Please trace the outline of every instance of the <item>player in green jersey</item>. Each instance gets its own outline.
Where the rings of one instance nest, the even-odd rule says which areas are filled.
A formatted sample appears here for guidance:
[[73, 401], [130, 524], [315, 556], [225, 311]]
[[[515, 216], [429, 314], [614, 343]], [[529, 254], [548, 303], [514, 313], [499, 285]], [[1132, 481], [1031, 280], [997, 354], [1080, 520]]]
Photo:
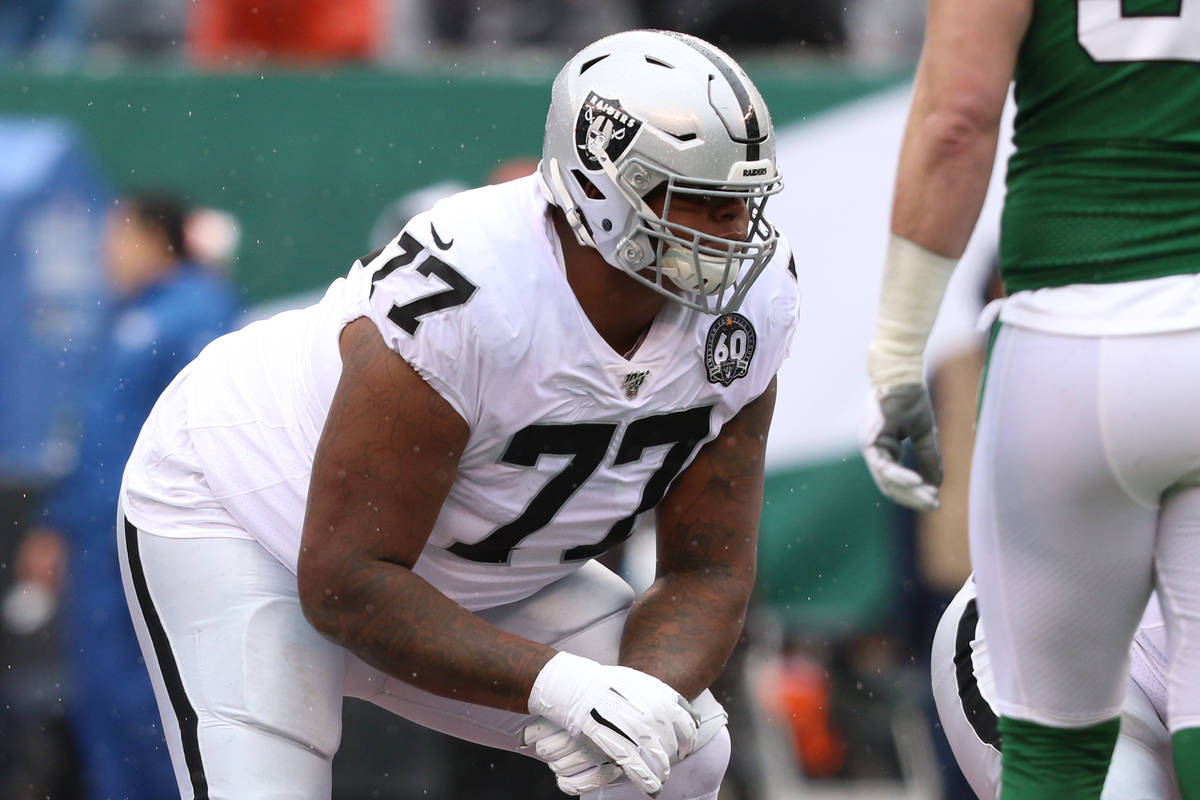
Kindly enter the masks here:
[[[930, 0], [927, 32], [900, 158], [877, 327], [867, 360], [873, 390], [864, 425], [864, 455], [883, 493], [916, 509], [935, 508], [942, 468], [922, 361], [925, 344], [949, 277], [976, 223], [992, 168], [1002, 107], [1014, 78], [1017, 112], [1001, 238], [1001, 268], [1007, 291], [995, 331], [982, 397], [971, 479], [970, 535], [981, 617], [989, 632], [1000, 718], [1003, 800], [1099, 798], [1115, 738], [1131, 638], [1150, 591], [1157, 587], [1168, 632], [1167, 713], [1180, 789], [1185, 800], [1200, 796], [1200, 516], [1200, 0]], [[903, 442], [911, 443], [915, 469], [902, 462]]]

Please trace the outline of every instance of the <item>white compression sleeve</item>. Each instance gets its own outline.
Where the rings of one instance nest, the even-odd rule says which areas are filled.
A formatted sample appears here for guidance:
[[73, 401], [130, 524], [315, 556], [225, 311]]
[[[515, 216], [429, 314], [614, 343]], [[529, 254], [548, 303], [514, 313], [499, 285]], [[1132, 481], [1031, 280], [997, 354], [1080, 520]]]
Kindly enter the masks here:
[[924, 349], [957, 260], [939, 255], [892, 233], [889, 238], [875, 332], [868, 349], [868, 372], [872, 385], [879, 388], [909, 383], [918, 383], [924, 381]]

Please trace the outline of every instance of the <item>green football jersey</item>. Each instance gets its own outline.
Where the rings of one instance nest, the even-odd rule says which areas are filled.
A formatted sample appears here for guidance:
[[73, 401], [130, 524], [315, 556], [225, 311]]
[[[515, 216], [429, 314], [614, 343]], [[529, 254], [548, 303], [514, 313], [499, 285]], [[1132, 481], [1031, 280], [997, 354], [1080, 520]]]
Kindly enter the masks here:
[[1001, 237], [1001, 271], [1008, 291], [1081, 283], [1105, 283], [1200, 272], [1200, 0], [1034, 0], [1033, 17], [1019, 52], [1015, 76], [1017, 108], [1014, 137], [1016, 151], [1009, 161]]

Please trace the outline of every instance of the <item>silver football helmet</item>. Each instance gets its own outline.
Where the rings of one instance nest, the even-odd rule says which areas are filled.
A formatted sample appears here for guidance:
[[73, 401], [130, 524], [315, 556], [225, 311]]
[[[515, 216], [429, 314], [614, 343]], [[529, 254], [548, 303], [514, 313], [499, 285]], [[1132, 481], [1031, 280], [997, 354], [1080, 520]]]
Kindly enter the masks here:
[[[764, 100], [741, 68], [726, 53], [696, 37], [668, 31], [635, 30], [611, 35], [584, 48], [565, 65], [554, 81], [539, 172], [549, 199], [563, 211], [579, 243], [595, 248], [607, 262], [684, 305], [714, 314], [735, 310], [774, 252], [779, 235], [762, 214], [768, 197], [782, 190], [782, 179], [776, 164], [773, 126]], [[750, 217], [746, 240], [718, 237], [669, 220], [672, 200], [684, 196], [737, 198], [745, 203]], [[665, 185], [662, 215], [657, 214], [643, 198]]]

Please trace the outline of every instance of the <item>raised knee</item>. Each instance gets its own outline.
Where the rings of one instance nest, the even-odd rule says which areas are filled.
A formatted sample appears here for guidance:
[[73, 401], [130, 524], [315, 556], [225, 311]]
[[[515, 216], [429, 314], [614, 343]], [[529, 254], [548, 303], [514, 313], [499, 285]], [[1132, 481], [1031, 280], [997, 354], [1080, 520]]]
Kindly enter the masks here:
[[679, 784], [680, 794], [670, 796], [684, 799], [716, 797], [729, 763], [731, 751], [731, 740], [723, 719], [720, 727], [712, 734], [706, 743], [673, 768], [669, 784]]

